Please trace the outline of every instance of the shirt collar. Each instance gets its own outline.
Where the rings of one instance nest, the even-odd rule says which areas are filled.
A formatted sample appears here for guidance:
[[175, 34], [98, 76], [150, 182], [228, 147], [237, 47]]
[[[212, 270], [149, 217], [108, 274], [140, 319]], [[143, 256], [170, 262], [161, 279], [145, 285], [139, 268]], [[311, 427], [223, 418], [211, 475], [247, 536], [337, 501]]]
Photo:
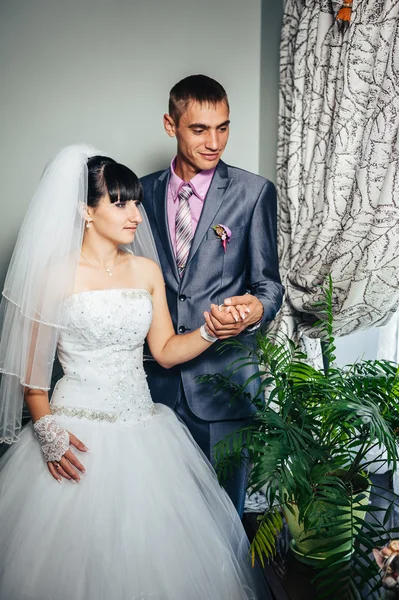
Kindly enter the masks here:
[[175, 172], [176, 156], [172, 161], [170, 167], [171, 172], [169, 184], [174, 203], [178, 200], [178, 195], [182, 186], [188, 183], [192, 189], [195, 196], [204, 202], [207, 193], [214, 174], [215, 168], [207, 170], [201, 171], [197, 174], [188, 182], [184, 182]]

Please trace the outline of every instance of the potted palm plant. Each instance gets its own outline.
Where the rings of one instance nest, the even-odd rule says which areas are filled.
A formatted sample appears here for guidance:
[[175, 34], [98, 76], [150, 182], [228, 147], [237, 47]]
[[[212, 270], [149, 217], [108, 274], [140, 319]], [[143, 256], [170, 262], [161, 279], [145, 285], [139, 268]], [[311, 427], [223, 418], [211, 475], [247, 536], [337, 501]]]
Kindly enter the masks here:
[[[251, 399], [257, 410], [250, 425], [222, 440], [215, 448], [218, 471], [222, 479], [243, 459], [250, 462], [249, 488], [254, 492], [263, 488], [266, 494], [268, 509], [258, 518], [258, 527], [251, 546], [253, 558], [258, 555], [261, 561], [272, 558], [276, 549], [276, 539], [286, 520], [293, 536], [292, 547], [298, 558], [318, 565], [319, 596], [345, 599], [360, 598], [363, 584], [375, 578], [375, 590], [379, 585], [378, 570], [371, 555], [373, 546], [386, 544], [393, 532], [386, 527], [394, 507], [395, 499], [389, 502], [381, 519], [381, 508], [369, 502], [369, 484], [368, 473], [371, 463], [387, 460], [395, 470], [398, 458], [397, 433], [399, 426], [399, 378], [397, 365], [386, 361], [360, 361], [344, 368], [335, 367], [332, 302], [333, 294], [332, 283], [330, 279], [322, 289], [321, 299], [316, 305], [321, 318], [317, 325], [324, 344], [325, 367], [319, 370], [310, 365], [306, 355], [288, 338], [258, 333], [254, 344], [250, 347], [238, 339], [228, 340], [221, 349], [227, 345], [236, 347], [239, 355], [226, 373], [205, 376], [200, 379], [215, 388], [228, 387], [234, 402], [247, 395], [247, 383], [240, 387], [232, 381], [231, 375], [245, 364], [255, 363], [260, 367], [258, 391]], [[386, 495], [384, 490], [373, 488], [373, 497]]]

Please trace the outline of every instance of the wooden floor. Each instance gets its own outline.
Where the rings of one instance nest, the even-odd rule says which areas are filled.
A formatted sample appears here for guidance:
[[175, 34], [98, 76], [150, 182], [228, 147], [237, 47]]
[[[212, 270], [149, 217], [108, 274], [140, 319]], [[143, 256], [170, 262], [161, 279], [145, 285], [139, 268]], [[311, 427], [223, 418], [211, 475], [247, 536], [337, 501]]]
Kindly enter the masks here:
[[[279, 552], [276, 560], [269, 564], [265, 564], [265, 568], [260, 567], [264, 574], [268, 582], [275, 599], [276, 600], [316, 600], [316, 590], [312, 590], [311, 581], [313, 573], [310, 572], [309, 568], [297, 562], [293, 556], [288, 550], [289, 540], [288, 532], [284, 532], [280, 537], [278, 542], [279, 546]], [[249, 538], [251, 541], [256, 530], [257, 525], [256, 521], [258, 514], [246, 513], [243, 519], [243, 523]]]

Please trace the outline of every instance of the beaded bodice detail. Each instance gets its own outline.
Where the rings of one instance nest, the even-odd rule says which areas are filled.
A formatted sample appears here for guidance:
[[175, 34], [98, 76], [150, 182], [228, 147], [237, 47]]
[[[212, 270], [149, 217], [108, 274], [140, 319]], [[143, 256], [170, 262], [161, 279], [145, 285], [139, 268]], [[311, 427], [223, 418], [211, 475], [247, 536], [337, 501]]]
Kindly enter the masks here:
[[146, 290], [130, 289], [108, 289], [75, 294], [64, 301], [64, 309], [66, 313], [66, 326], [61, 333], [58, 346], [58, 356], [65, 376], [58, 382], [52, 398], [52, 409], [54, 414], [61, 413], [67, 416], [74, 416], [111, 421], [137, 422], [146, 419], [152, 414], [154, 406], [150, 396], [143, 364], [143, 344], [152, 321], [152, 305], [151, 296]]

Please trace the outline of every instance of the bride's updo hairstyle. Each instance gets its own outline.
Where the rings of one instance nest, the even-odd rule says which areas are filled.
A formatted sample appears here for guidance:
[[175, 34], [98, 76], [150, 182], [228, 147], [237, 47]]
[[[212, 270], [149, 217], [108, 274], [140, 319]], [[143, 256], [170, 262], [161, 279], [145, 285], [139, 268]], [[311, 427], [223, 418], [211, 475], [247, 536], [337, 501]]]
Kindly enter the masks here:
[[87, 163], [88, 171], [88, 186], [87, 205], [93, 208], [97, 207], [102, 197], [108, 192], [111, 203], [133, 201], [141, 202], [143, 194], [142, 186], [134, 172], [127, 167], [118, 163], [111, 158], [103, 156], [94, 156], [89, 158]]

